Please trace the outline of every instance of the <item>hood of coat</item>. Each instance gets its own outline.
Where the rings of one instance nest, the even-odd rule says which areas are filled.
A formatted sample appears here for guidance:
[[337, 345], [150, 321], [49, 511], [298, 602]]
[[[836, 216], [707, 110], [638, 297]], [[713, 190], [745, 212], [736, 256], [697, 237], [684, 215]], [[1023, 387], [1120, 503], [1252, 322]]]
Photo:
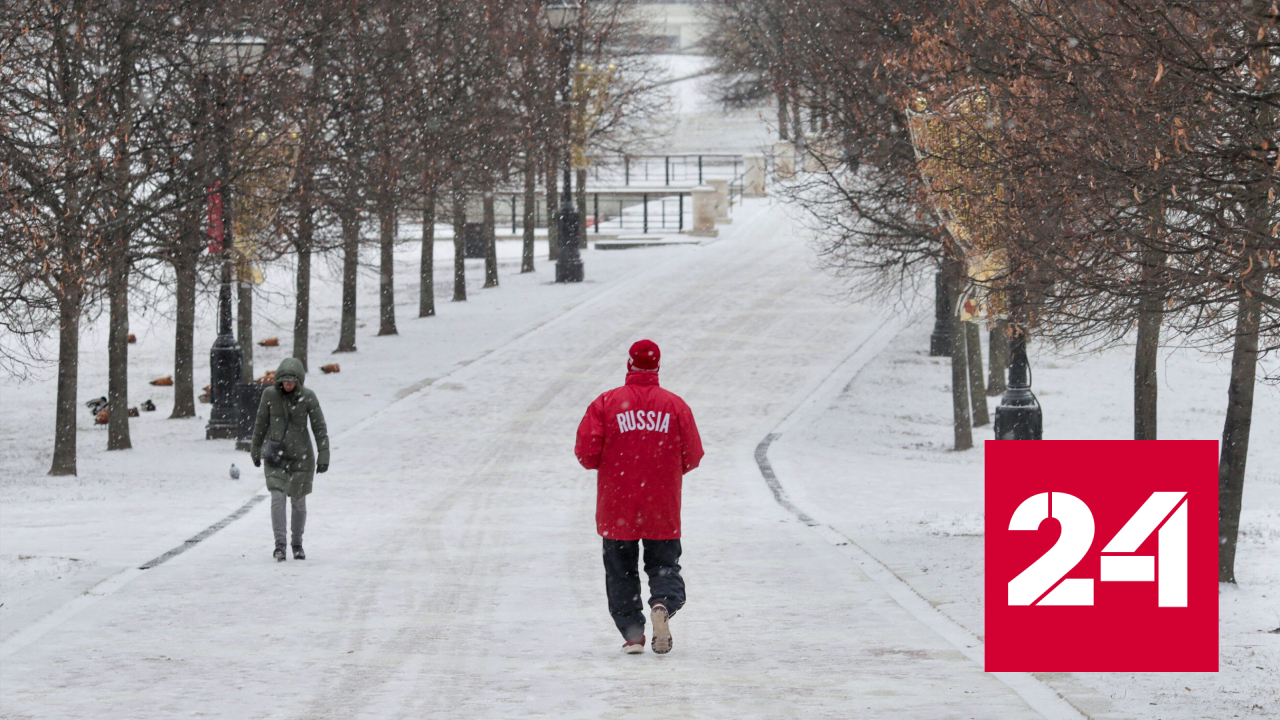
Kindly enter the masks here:
[[284, 381], [289, 381], [297, 383], [298, 387], [302, 387], [304, 383], [306, 371], [301, 362], [295, 358], [287, 358], [281, 362], [275, 374], [275, 386], [282, 391], [284, 390], [281, 386]]
[[628, 385], [659, 385], [659, 375], [657, 371], [633, 370], [627, 373], [625, 383]]

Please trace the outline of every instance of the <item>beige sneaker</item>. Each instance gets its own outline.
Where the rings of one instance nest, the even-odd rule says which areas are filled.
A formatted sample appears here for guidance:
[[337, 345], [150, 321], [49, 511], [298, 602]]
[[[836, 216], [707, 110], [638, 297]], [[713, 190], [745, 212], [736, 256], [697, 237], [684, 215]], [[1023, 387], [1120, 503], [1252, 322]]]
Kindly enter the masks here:
[[622, 652], [626, 654], [639, 654], [643, 652], [645, 643], [645, 639], [643, 635], [639, 637], [639, 638], [627, 641], [622, 647]]
[[668, 623], [669, 619], [667, 608], [661, 604], [654, 604], [651, 609], [651, 618], [653, 630], [652, 650], [657, 654], [664, 654], [670, 652], [673, 642]]

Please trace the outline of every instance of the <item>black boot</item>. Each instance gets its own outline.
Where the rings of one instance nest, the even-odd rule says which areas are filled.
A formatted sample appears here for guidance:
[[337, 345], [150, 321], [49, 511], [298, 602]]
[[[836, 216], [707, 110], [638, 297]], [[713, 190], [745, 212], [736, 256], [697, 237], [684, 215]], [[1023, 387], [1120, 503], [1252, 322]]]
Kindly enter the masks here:
[[282, 562], [286, 560], [285, 546], [281, 545], [277, 545], [273, 553], [273, 556], [277, 561]]
[[305, 560], [306, 558], [303, 548], [300, 544], [292, 545], [293, 555], [294, 559], [299, 560]]

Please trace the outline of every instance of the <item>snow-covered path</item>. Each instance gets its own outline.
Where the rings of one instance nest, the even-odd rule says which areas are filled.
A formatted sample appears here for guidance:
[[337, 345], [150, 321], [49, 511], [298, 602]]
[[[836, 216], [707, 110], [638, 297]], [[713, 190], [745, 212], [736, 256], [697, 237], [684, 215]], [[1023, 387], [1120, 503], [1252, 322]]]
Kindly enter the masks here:
[[[759, 205], [738, 216], [724, 239], [650, 268], [356, 425], [334, 440], [332, 468], [309, 499], [308, 561], [273, 562], [266, 503], [190, 551], [140, 576], [4, 660], [0, 693], [5, 717], [74, 718], [278, 717], [335, 718], [713, 717], [720, 718], [1039, 718], [1020, 698], [899, 606], [847, 558], [776, 505], [751, 458], [755, 445], [884, 318], [869, 309], [832, 302], [833, 289], [781, 208]], [[588, 401], [622, 380], [626, 347], [640, 337], [652, 337], [663, 349], [663, 384], [689, 401], [702, 431], [708, 457], [685, 481], [684, 564], [690, 602], [674, 621], [675, 649], [669, 656], [624, 656], [605, 606], [599, 540], [594, 531], [594, 476], [575, 465], [572, 434]]]

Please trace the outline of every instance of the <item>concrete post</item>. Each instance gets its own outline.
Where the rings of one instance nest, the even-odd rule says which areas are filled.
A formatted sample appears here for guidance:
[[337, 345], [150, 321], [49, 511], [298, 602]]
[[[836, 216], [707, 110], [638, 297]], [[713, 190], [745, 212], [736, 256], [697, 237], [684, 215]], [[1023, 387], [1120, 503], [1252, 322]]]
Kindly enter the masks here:
[[712, 186], [701, 185], [693, 188], [691, 192], [693, 200], [693, 227], [688, 234], [693, 236], [710, 237], [718, 237], [718, 232], [715, 227], [716, 217], [716, 191]]
[[822, 142], [812, 142], [807, 145], [805, 156], [803, 169], [807, 172], [825, 172], [826, 168], [823, 165], [830, 163], [832, 158], [831, 149], [831, 143], [824, 141]]
[[774, 144], [773, 149], [775, 164], [775, 171], [776, 177], [780, 180], [787, 180], [793, 178], [796, 172], [795, 163], [795, 152], [794, 145], [788, 141], [782, 141]]
[[744, 157], [744, 197], [764, 197], [766, 193], [765, 158], [759, 155], [749, 155]]
[[716, 211], [716, 221], [719, 223], [730, 223], [728, 186], [729, 184], [729, 179], [708, 179], [707, 184], [711, 186], [715, 191]]

